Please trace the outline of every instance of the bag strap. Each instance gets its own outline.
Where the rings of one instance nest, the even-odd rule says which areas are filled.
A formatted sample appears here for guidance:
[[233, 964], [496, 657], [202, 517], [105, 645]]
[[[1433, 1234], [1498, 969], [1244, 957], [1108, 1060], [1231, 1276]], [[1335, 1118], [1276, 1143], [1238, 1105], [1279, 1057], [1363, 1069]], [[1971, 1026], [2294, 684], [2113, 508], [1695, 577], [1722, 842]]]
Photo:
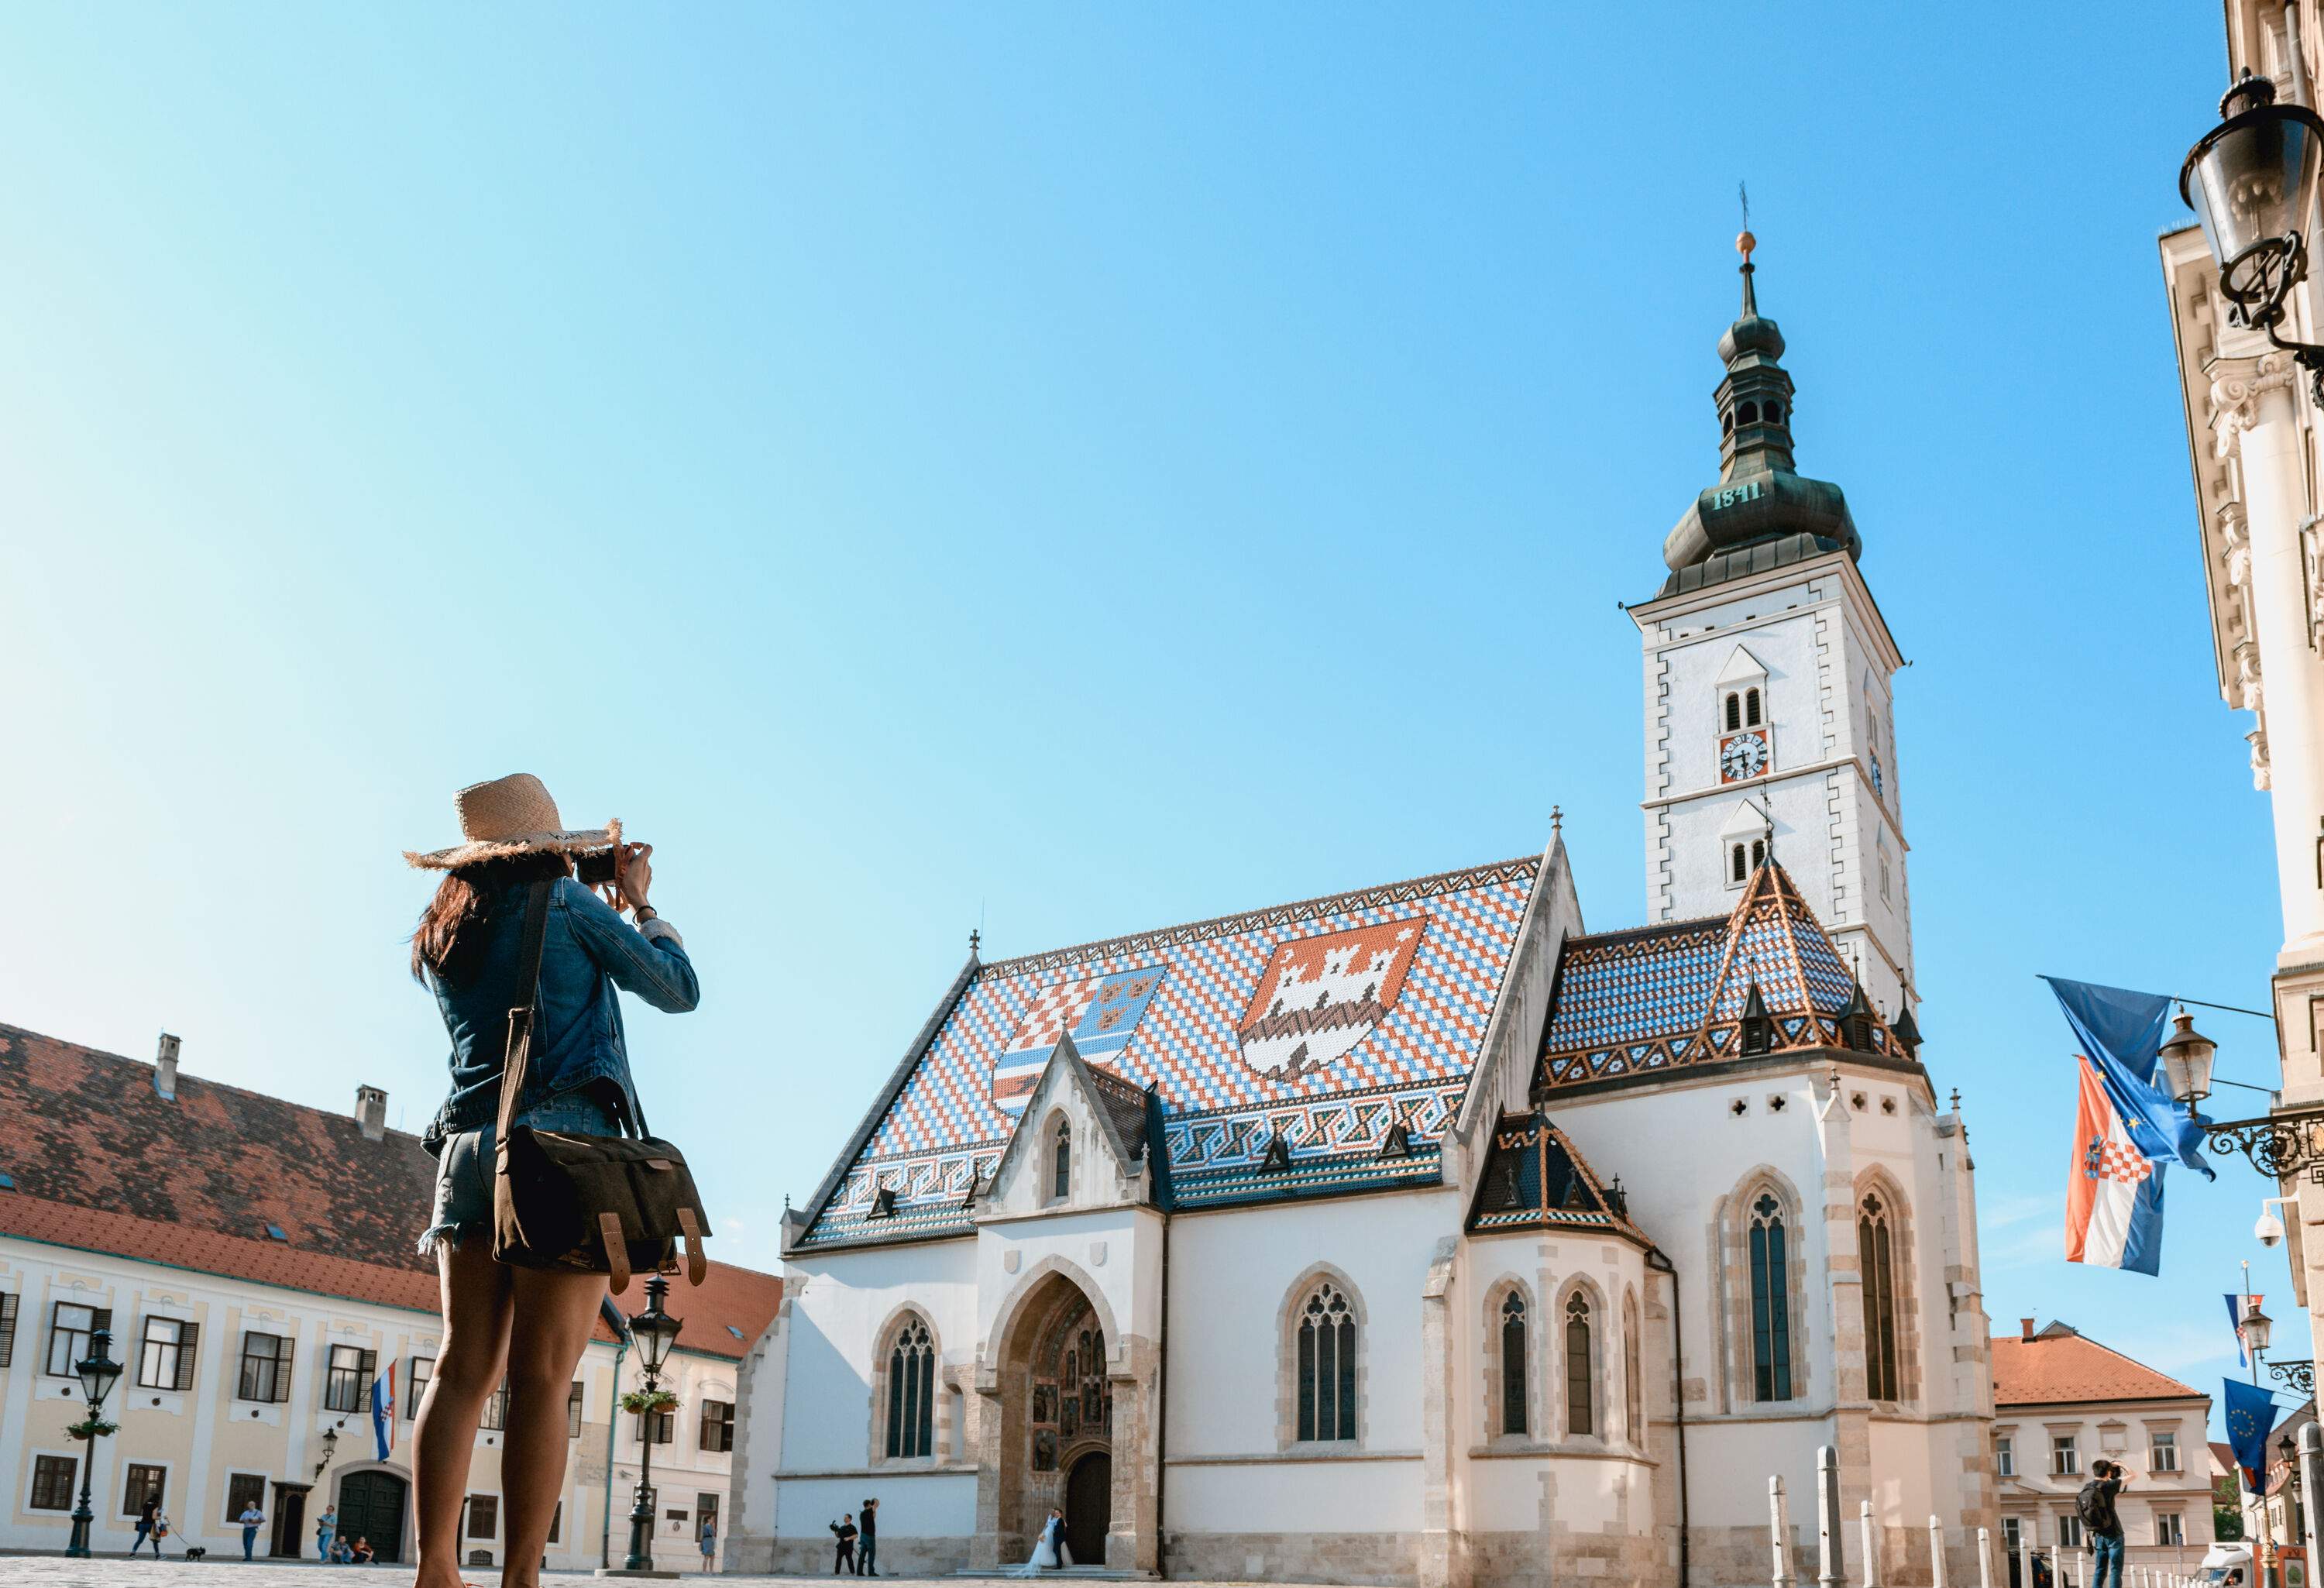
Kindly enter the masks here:
[[495, 1138], [496, 1159], [505, 1162], [509, 1138], [519, 1111], [519, 1100], [530, 1063], [531, 1038], [538, 1011], [540, 978], [544, 953], [549, 900], [554, 879], [541, 879], [530, 885], [525, 907], [516, 989], [524, 1002], [510, 1010]]

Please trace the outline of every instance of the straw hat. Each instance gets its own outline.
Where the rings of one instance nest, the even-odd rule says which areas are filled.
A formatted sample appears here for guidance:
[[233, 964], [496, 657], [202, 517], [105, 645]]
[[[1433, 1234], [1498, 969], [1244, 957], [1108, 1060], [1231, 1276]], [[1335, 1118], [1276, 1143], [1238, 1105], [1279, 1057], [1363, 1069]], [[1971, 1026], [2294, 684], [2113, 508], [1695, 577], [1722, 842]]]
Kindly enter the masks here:
[[539, 851], [574, 851], [603, 848], [621, 843], [621, 824], [617, 817], [600, 829], [565, 830], [557, 806], [542, 782], [531, 774], [519, 773], [461, 789], [454, 798], [465, 844], [428, 854], [405, 853], [405, 859], [416, 868], [448, 870], [480, 861]]

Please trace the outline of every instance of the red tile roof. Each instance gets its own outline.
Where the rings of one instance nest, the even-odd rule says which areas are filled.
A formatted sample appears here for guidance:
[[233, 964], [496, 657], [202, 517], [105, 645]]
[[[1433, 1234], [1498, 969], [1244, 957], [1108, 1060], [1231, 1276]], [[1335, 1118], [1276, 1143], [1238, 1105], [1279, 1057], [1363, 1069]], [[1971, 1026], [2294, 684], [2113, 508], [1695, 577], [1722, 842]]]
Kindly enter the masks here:
[[2170, 1399], [2207, 1399], [2201, 1392], [2081, 1335], [2062, 1324], [2053, 1324], [2030, 1340], [2019, 1335], [1997, 1335], [1993, 1341], [1992, 1364], [1996, 1407]]
[[[0, 1170], [14, 1186], [0, 1192], [0, 1233], [284, 1288], [433, 1313], [438, 1301], [434, 1262], [417, 1254], [414, 1242], [431, 1217], [435, 1163], [413, 1135], [395, 1131], [368, 1141], [355, 1119], [179, 1073], [173, 1102], [155, 1091], [153, 1066], [0, 1024]], [[669, 1309], [688, 1322], [682, 1347], [737, 1359], [770, 1320], [781, 1296], [779, 1278], [715, 1262], [701, 1288], [675, 1283]], [[630, 1311], [642, 1306], [641, 1280], [625, 1297]]]

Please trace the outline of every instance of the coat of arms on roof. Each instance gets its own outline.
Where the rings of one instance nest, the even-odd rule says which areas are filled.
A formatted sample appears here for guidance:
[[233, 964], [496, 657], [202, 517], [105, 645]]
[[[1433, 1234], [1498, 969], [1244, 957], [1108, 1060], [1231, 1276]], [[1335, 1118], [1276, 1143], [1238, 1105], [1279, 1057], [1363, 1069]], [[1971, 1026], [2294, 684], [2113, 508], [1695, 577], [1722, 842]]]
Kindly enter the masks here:
[[1414, 960], [1428, 918], [1417, 916], [1277, 943], [1236, 1032], [1243, 1060], [1261, 1075], [1287, 1079], [1326, 1068], [1368, 1039], [1397, 1001]]
[[994, 1060], [991, 1076], [991, 1094], [995, 1105], [1012, 1114], [1021, 1111], [1058, 1040], [1069, 1032], [1084, 1063], [1102, 1067], [1119, 1058], [1166, 974], [1165, 966], [1149, 965], [1058, 983], [1038, 994], [1020, 1018], [1011, 1036]]

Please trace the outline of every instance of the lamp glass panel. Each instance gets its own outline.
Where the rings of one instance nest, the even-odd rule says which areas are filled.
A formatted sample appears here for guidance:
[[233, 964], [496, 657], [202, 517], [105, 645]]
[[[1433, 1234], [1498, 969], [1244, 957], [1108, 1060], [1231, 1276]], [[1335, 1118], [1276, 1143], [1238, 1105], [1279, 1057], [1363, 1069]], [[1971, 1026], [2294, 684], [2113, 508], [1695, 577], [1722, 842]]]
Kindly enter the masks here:
[[2187, 173], [2187, 194], [2216, 260], [2223, 265], [2258, 243], [2300, 229], [2298, 213], [2302, 196], [2315, 179], [2319, 149], [2310, 123], [2284, 106], [2266, 106], [2237, 117], [2217, 135]]

